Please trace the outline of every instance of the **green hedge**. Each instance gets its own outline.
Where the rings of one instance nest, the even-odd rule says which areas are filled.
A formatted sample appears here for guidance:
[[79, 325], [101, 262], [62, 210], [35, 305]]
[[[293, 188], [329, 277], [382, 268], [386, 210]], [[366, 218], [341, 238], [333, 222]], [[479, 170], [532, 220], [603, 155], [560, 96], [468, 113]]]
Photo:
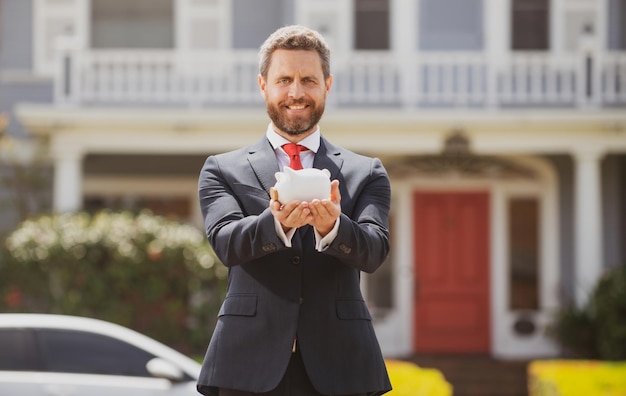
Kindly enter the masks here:
[[528, 367], [529, 381], [529, 396], [621, 396], [626, 395], [626, 362], [610, 362], [575, 360], [548, 360], [531, 362]]
[[79, 213], [43, 216], [24, 222], [8, 236], [0, 263], [0, 309], [5, 312], [32, 312], [59, 313], [100, 318], [130, 327], [191, 355], [201, 355], [206, 347], [215, 323], [217, 311], [225, 293], [226, 268], [218, 263], [202, 232], [193, 226], [173, 221], [145, 212], [138, 213], [102, 211], [95, 214]]
[[554, 323], [550, 329], [550, 335], [562, 345], [569, 354], [582, 359], [621, 360], [626, 360], [626, 267], [624, 265], [607, 270], [595, 287], [587, 304], [583, 307], [578, 307], [571, 305], [564, 307], [558, 314]]

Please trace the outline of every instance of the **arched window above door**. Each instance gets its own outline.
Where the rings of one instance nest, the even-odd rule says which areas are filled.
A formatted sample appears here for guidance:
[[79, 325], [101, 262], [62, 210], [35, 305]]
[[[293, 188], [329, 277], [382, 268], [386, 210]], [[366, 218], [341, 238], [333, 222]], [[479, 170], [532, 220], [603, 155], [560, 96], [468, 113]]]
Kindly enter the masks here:
[[384, 159], [385, 166], [389, 173], [394, 177], [423, 176], [433, 176], [440, 177], [451, 176], [456, 177], [460, 176], [491, 179], [519, 179], [530, 180], [538, 178], [535, 171], [515, 162], [502, 157], [473, 155], [469, 153], [448, 153], [450, 154], [434, 155], [410, 156]]

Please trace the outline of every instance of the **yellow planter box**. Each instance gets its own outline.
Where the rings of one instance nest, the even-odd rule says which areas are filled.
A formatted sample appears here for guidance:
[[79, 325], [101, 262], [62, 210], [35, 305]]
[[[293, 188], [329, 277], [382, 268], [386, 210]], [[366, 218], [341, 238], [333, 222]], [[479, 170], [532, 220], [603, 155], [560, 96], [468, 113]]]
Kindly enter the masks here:
[[447, 382], [441, 372], [435, 369], [425, 369], [409, 362], [394, 360], [387, 360], [386, 364], [393, 390], [386, 395], [393, 396], [452, 396], [452, 388], [451, 384]]
[[529, 396], [626, 396], [626, 362], [616, 362], [581, 360], [547, 360], [545, 361], [534, 361], [528, 366], [529, 384]]

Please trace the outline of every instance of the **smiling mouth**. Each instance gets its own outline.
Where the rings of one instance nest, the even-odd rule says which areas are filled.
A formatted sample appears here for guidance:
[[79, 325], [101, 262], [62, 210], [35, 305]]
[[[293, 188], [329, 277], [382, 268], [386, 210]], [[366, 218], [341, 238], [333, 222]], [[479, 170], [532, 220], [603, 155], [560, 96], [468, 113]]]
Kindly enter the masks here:
[[295, 111], [299, 110], [303, 110], [310, 106], [309, 105], [309, 104], [305, 102], [289, 102], [285, 104], [285, 107], [290, 110], [295, 110]]

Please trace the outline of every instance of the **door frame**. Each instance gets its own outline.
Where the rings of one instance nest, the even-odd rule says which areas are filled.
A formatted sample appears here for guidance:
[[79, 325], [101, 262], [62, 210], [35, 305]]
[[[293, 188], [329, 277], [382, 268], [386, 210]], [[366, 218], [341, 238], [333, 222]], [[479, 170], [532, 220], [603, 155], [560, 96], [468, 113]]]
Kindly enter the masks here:
[[[433, 191], [450, 192], [472, 190], [488, 191], [490, 197], [489, 222], [490, 300], [491, 334], [490, 347], [492, 356], [499, 358], [523, 358], [550, 357], [558, 355], [559, 347], [542, 332], [551, 321], [554, 313], [559, 306], [560, 262], [558, 182], [555, 170], [549, 162], [537, 157], [507, 156], [506, 159], [532, 170], [537, 177], [532, 180], [514, 180], [481, 178], [408, 176], [401, 179], [392, 179], [392, 205], [397, 216], [393, 222], [394, 246], [393, 300], [395, 305], [386, 317], [375, 325], [384, 353], [388, 355], [405, 356], [413, 351], [413, 296], [414, 291], [413, 218], [412, 199], [414, 191]], [[540, 209], [540, 266], [539, 279], [540, 309], [534, 313], [508, 310], [508, 260], [509, 248], [506, 236], [508, 227], [507, 206], [508, 198], [533, 196], [538, 198]], [[533, 335], [517, 335], [513, 329], [515, 322], [523, 315], [531, 316], [537, 328]]]

